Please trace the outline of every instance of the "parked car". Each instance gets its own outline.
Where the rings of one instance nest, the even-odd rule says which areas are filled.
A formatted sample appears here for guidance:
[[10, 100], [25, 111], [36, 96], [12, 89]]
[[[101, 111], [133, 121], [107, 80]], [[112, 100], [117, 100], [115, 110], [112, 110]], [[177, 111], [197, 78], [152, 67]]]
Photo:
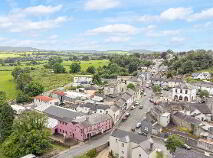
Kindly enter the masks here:
[[126, 112], [125, 115], [127, 117], [131, 116], [130, 115], [130, 113]]
[[139, 131], [138, 134], [141, 135], [147, 136], [147, 134], [141, 131]]
[[191, 150], [191, 147], [189, 145], [185, 144], [184, 143], [183, 148], [184, 148], [188, 150]]
[[132, 130], [134, 133], [135, 129], [135, 126], [132, 126], [131, 128], [131, 132]]
[[146, 93], [144, 93], [144, 96], [146, 96]]
[[135, 106], [137, 106], [141, 104], [139, 102], [135, 102]]
[[135, 108], [135, 106], [131, 106], [130, 110], [134, 110]]
[[140, 104], [139, 109], [143, 109], [143, 105], [141, 105]]
[[140, 128], [141, 127], [141, 123], [140, 122], [136, 124], [136, 128]]
[[126, 121], [127, 119], [127, 117], [125, 115], [122, 119], [122, 121]]

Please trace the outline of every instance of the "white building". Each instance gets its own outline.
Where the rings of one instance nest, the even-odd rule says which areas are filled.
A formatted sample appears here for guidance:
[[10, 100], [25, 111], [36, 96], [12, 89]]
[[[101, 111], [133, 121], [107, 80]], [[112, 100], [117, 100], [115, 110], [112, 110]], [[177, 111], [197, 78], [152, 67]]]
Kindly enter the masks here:
[[75, 86], [82, 84], [91, 84], [92, 82], [92, 75], [84, 75], [80, 76], [75, 76], [73, 80], [73, 85], [77, 85]]
[[159, 124], [164, 127], [167, 127], [170, 122], [170, 113], [164, 113], [160, 116], [160, 120]]
[[192, 78], [195, 79], [206, 80], [211, 79], [211, 74], [208, 72], [202, 72], [200, 73], [194, 73], [192, 74]]
[[211, 95], [213, 95], [213, 83], [211, 82], [194, 82], [196, 83], [192, 83], [193, 89], [194, 87], [197, 91], [200, 90], [204, 90], [209, 91], [207, 92]]
[[111, 116], [113, 120], [113, 121], [115, 124], [118, 120], [119, 121], [121, 115], [121, 111], [119, 107], [115, 105], [112, 106], [111, 105], [109, 109], [107, 109], [107, 114]]
[[189, 87], [185, 85], [180, 85], [182, 86], [178, 86], [172, 89], [172, 99], [176, 101], [179, 101], [192, 102], [196, 100], [196, 89], [192, 88], [189, 88]]
[[130, 132], [124, 131], [119, 129], [115, 129], [112, 133], [110, 137], [109, 136], [110, 150], [114, 155], [120, 158], [152, 158], [153, 155], [158, 151], [159, 151], [156, 144], [155, 145], [152, 139], [148, 139], [147, 137]]
[[39, 111], [42, 111], [46, 109], [48, 107], [52, 105], [59, 105], [60, 103], [59, 99], [49, 98], [51, 97], [45, 96], [36, 96], [34, 99], [34, 103], [36, 107], [37, 105], [36, 109]]
[[17, 115], [19, 115], [26, 110], [26, 108], [22, 106], [18, 105], [11, 105], [12, 109], [16, 112]]

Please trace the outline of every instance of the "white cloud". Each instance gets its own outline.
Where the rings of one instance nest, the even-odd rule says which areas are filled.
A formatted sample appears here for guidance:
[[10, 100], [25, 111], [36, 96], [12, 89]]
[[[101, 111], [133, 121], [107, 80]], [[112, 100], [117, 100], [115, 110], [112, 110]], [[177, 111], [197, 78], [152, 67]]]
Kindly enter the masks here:
[[119, 6], [120, 5], [120, 1], [118, 0], [88, 0], [85, 4], [85, 6], [84, 6], [86, 10], [104, 10], [114, 8]]
[[130, 37], [114, 36], [112, 36], [108, 38], [104, 41], [108, 43], [114, 42], [112, 43], [122, 42], [126, 42], [130, 40]]
[[151, 31], [146, 31], [145, 34], [149, 37], [158, 37], [171, 36], [175, 36], [180, 34], [182, 32], [179, 30], [161, 30], [163, 31], [149, 30]]
[[104, 34], [135, 34], [138, 30], [137, 28], [131, 25], [125, 24], [111, 24], [113, 25], [108, 25], [100, 27], [90, 30], [87, 31], [88, 36], [89, 35]]
[[59, 36], [55, 34], [53, 35], [52, 35], [48, 38], [51, 39], [57, 39]]
[[160, 14], [160, 18], [166, 20], [182, 20], [186, 18], [193, 13], [193, 10], [190, 8], [168, 8], [170, 9], [166, 10]]
[[42, 15], [46, 15], [54, 13], [61, 10], [62, 9], [62, 5], [55, 6], [51, 6], [37, 5], [39, 6], [34, 6], [23, 9], [19, 9], [14, 12], [18, 12], [22, 14], [29, 15], [29, 14], [32, 15], [38, 16]]
[[54, 28], [59, 26], [59, 24], [64, 22], [67, 21], [67, 17], [58, 17], [55, 19], [39, 21], [33, 22], [35, 21], [23, 21], [19, 23], [19, 22], [13, 24], [9, 29], [9, 31], [13, 32], [17, 32], [32, 31], [44, 30]]
[[192, 15], [188, 18], [189, 21], [193, 21], [198, 20], [212, 18], [213, 16], [213, 8], [210, 8], [208, 9], [200, 11], [202, 12], [196, 13]]
[[172, 43], [181, 43], [185, 41], [185, 38], [181, 37], [172, 37], [170, 41]]
[[156, 21], [154, 22], [163, 21], [170, 20], [168, 21], [179, 20], [184, 20], [189, 22], [192, 21], [201, 20], [211, 18], [213, 17], [213, 8], [208, 8], [210, 9], [203, 10], [199, 12], [198, 13], [194, 12], [192, 8], [186, 8], [181, 7], [177, 8], [170, 8], [162, 12], [158, 15], [144, 15], [139, 17], [138, 20], [138, 21], [143, 22], [151, 22]]

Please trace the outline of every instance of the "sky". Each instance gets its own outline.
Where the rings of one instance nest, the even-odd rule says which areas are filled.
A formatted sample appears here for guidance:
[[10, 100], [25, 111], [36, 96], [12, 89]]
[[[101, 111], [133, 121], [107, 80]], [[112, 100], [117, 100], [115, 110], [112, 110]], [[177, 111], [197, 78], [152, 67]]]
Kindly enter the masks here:
[[156, 50], [160, 51], [170, 49], [177, 51], [182, 51], [194, 49], [213, 49], [213, 0], [0, 0], [0, 46], [33, 47], [42, 49], [61, 50], [126, 50], [141, 49]]

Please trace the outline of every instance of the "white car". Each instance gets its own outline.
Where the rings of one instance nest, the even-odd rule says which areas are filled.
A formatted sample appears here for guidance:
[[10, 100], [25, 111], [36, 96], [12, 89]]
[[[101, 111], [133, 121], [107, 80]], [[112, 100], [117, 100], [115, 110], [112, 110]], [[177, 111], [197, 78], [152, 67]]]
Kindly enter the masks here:
[[131, 106], [130, 110], [136, 109], [135, 108], [135, 106]]
[[130, 115], [131, 114], [127, 112], [126, 111], [125, 116], [129, 117]]
[[141, 123], [137, 123], [136, 126], [136, 128], [140, 128], [141, 127]]

